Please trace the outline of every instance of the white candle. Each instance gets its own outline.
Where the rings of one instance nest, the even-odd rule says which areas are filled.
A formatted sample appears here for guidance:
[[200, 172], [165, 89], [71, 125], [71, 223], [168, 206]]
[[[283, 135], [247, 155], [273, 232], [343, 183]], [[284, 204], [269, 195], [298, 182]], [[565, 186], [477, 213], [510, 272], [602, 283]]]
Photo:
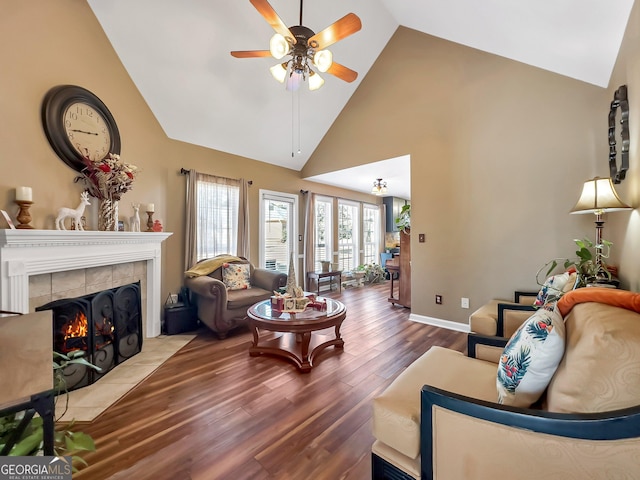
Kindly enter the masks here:
[[154, 211], [154, 203], [149, 203], [147, 206], [146, 212], [150, 212], [153, 213]]
[[16, 192], [15, 197], [16, 201], [32, 201], [32, 187], [21, 186], [16, 188]]

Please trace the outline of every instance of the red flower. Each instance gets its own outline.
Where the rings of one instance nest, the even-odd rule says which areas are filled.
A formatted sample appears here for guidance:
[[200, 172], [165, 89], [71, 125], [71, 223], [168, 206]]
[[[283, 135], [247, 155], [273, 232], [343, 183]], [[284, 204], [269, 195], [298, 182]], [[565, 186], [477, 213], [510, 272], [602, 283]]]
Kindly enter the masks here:
[[112, 170], [111, 169], [107, 164], [103, 163], [98, 166], [98, 168], [101, 170], [106, 173], [108, 173]]
[[134, 178], [132, 173], [130, 172], [126, 172], [126, 174], [129, 178], [133, 180], [133, 178]]

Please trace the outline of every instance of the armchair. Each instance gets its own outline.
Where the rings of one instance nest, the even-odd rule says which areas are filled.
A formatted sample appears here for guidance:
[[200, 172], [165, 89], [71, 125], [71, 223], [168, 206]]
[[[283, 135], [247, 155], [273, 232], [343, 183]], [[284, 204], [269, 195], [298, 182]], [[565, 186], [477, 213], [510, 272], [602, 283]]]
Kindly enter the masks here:
[[[218, 335], [219, 339], [224, 339], [230, 330], [244, 325], [248, 322], [247, 310], [251, 305], [267, 299], [272, 295], [273, 291], [285, 286], [287, 281], [287, 275], [278, 271], [256, 268], [247, 260], [241, 257], [226, 257], [222, 258], [218, 257], [200, 262], [189, 271], [185, 279], [185, 285], [191, 292], [197, 308], [197, 312], [199, 320]], [[223, 281], [222, 266], [225, 259], [230, 263], [241, 263], [250, 265], [250, 289], [229, 290]], [[189, 276], [192, 271], [198, 270], [198, 266], [205, 262], [210, 262], [211, 268], [207, 269], [200, 268], [198, 276]], [[203, 274], [201, 273], [213, 269], [210, 273]]]
[[372, 447], [373, 479], [404, 479], [479, 480], [501, 478], [533, 479], [552, 478], [572, 479], [637, 478], [640, 467], [640, 378], [636, 373], [640, 354], [640, 294], [619, 291], [601, 292], [608, 289], [589, 288], [568, 293], [557, 303], [565, 324], [565, 346], [558, 368], [551, 371], [549, 384], [539, 400], [526, 408], [499, 404], [496, 384], [497, 364], [474, 357], [483, 347], [496, 348], [506, 344], [507, 339], [469, 335], [468, 356], [440, 347], [433, 347], [401, 373], [374, 402], [373, 429], [376, 440]]
[[533, 304], [537, 296], [538, 292], [514, 291], [514, 301], [498, 299], [493, 299], [472, 313], [469, 317], [470, 331], [477, 334], [504, 337], [510, 337], [522, 322], [528, 318], [534, 310]]

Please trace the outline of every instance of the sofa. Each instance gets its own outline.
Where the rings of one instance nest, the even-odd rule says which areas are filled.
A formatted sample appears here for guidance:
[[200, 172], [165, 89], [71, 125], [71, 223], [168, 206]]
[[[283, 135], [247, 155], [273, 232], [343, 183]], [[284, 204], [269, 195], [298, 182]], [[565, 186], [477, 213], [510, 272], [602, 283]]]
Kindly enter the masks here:
[[[220, 339], [224, 339], [231, 330], [246, 325], [248, 321], [247, 310], [253, 304], [270, 298], [274, 291], [286, 285], [287, 281], [287, 275], [278, 271], [256, 268], [245, 258], [226, 255], [221, 255], [211, 259], [203, 260], [186, 272], [184, 283], [191, 293], [192, 299], [197, 307], [197, 314], [200, 321], [215, 333]], [[225, 285], [224, 270], [228, 265], [246, 265], [247, 278], [244, 287], [229, 287], [229, 280]]]
[[[478, 480], [503, 478], [516, 479], [640, 479], [640, 312], [640, 294], [603, 288], [582, 288], [565, 294], [551, 310], [538, 309], [510, 339], [469, 334], [467, 355], [441, 347], [432, 347], [405, 370], [373, 402], [373, 422], [372, 471], [374, 479], [403, 479]], [[500, 370], [509, 367], [504, 361], [528, 330], [539, 325], [549, 334], [542, 345], [552, 345], [556, 365], [543, 363], [551, 357], [536, 356], [537, 348], [533, 349], [529, 367], [513, 396], [504, 393]], [[541, 381], [536, 386], [538, 392], [518, 392], [526, 377]], [[540, 321], [544, 316], [554, 319], [550, 324]], [[543, 373], [540, 365], [548, 367]]]

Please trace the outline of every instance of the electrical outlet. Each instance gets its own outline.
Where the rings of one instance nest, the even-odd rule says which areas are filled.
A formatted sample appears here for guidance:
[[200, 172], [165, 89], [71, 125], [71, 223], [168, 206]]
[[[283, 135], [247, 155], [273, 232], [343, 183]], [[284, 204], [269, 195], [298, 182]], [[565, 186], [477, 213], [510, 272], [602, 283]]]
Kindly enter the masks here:
[[442, 296], [440, 295], [436, 295], [435, 298], [435, 303], [438, 304], [442, 304]]
[[462, 297], [461, 300], [461, 308], [465, 309], [469, 309], [469, 298]]
[[177, 303], [178, 301], [178, 294], [173, 294], [173, 292], [170, 296], [171, 303]]
[[420, 233], [418, 236], [418, 239], [419, 243], [424, 243], [426, 241], [426, 237], [424, 233]]

